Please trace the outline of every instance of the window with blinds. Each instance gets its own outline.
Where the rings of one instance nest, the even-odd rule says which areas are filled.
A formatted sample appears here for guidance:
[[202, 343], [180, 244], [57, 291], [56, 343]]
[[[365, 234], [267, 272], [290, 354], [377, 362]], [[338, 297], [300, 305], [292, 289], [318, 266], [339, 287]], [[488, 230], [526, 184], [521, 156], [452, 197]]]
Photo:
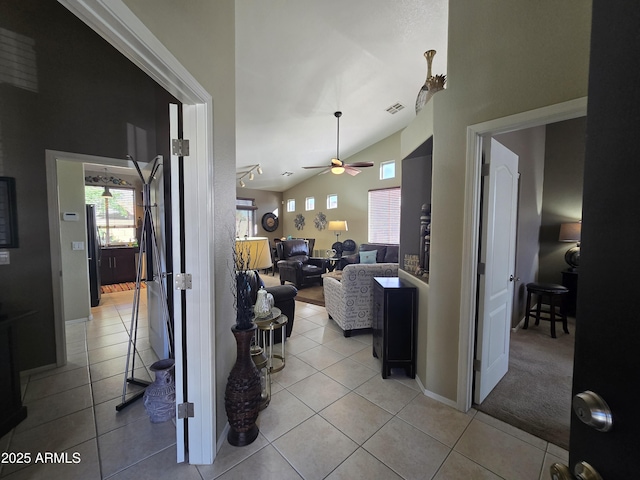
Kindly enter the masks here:
[[96, 220], [102, 246], [136, 244], [137, 240], [136, 231], [136, 211], [135, 192], [134, 188], [108, 187], [112, 197], [103, 197], [104, 186], [86, 186], [85, 187], [85, 200], [87, 204], [95, 204]]
[[401, 190], [399, 186], [393, 188], [370, 190], [368, 194], [368, 242], [373, 243], [399, 244], [400, 230], [400, 222]]

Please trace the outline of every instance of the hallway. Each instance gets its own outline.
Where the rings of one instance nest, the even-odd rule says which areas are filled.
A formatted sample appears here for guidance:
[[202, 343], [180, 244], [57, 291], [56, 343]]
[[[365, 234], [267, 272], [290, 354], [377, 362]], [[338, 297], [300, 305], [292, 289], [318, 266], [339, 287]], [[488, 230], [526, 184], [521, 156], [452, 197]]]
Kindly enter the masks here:
[[[105, 295], [102, 305], [93, 309], [94, 320], [66, 326], [69, 363], [64, 367], [23, 378], [23, 394], [29, 417], [0, 440], [2, 452], [46, 452], [67, 453], [70, 462], [79, 455], [80, 462], [64, 464], [0, 465], [0, 478], [9, 480], [65, 478], [70, 480], [177, 479], [197, 480], [258, 478], [353, 479], [462, 479], [549, 479], [549, 466], [556, 461], [567, 462], [567, 451], [474, 410], [465, 414], [420, 394], [417, 383], [401, 371], [382, 381], [377, 362], [371, 355], [371, 334], [359, 334], [345, 339], [323, 307], [297, 302], [293, 335], [287, 342], [287, 368], [273, 376], [272, 401], [259, 417], [260, 436], [253, 444], [238, 449], [224, 442], [213, 465], [201, 466], [176, 464], [174, 423], [151, 424], [140, 399], [118, 413], [114, 407], [120, 403], [131, 310], [131, 291]], [[146, 342], [146, 321], [141, 314], [136, 378], [152, 378], [147, 368], [157, 359]]]

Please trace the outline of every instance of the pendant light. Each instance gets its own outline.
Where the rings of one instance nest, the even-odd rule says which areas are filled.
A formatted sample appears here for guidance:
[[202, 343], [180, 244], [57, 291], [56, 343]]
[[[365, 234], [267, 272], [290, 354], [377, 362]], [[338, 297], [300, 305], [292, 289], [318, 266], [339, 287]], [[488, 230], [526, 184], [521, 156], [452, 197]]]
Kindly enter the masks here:
[[331, 160], [333, 165], [335, 165], [331, 167], [331, 172], [334, 174], [341, 174], [345, 172], [345, 168], [343, 166], [339, 156], [339, 120], [343, 112], [337, 111], [333, 114], [337, 119], [337, 135], [336, 158]]
[[[110, 193], [109, 186], [107, 185], [105, 185], [104, 190], [101, 196], [111, 198], [112, 196], [111, 191]], [[105, 174], [104, 179], [106, 179], [102, 181], [108, 182], [108, 172], [106, 167], [105, 170]]]

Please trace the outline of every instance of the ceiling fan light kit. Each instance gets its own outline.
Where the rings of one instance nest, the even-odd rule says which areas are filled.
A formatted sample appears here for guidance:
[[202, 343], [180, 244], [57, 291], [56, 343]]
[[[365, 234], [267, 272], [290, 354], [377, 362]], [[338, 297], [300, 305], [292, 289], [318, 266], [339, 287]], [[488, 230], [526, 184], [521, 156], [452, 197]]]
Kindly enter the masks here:
[[302, 168], [309, 169], [321, 168], [324, 169], [320, 174], [324, 174], [330, 171], [334, 174], [339, 175], [345, 172], [353, 176], [354, 176], [361, 172], [360, 168], [374, 166], [373, 162], [360, 162], [349, 164], [347, 164], [341, 161], [339, 155], [339, 143], [340, 133], [339, 120], [343, 113], [337, 110], [334, 114], [337, 120], [337, 132], [336, 153], [336, 157], [332, 159], [330, 165], [304, 167]]

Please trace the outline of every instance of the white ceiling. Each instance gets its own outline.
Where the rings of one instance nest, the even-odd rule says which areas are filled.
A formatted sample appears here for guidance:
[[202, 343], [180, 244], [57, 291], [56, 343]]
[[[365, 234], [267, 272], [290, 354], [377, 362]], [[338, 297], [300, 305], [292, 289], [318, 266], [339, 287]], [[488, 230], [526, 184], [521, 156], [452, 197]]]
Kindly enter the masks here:
[[[415, 99], [426, 75], [425, 50], [437, 50], [433, 63], [433, 74], [446, 74], [448, 0], [243, 0], [236, 3], [236, 136], [237, 172], [246, 171], [248, 166], [261, 164], [263, 173], [250, 182], [245, 178], [247, 188], [276, 191], [283, 191], [323, 170], [303, 170], [303, 166], [328, 165], [336, 153], [336, 110], [344, 112], [340, 120], [340, 157], [344, 159], [407, 126], [415, 116]], [[385, 110], [397, 102], [406, 107], [393, 115]], [[281, 176], [284, 171], [294, 172], [291, 177]]]

